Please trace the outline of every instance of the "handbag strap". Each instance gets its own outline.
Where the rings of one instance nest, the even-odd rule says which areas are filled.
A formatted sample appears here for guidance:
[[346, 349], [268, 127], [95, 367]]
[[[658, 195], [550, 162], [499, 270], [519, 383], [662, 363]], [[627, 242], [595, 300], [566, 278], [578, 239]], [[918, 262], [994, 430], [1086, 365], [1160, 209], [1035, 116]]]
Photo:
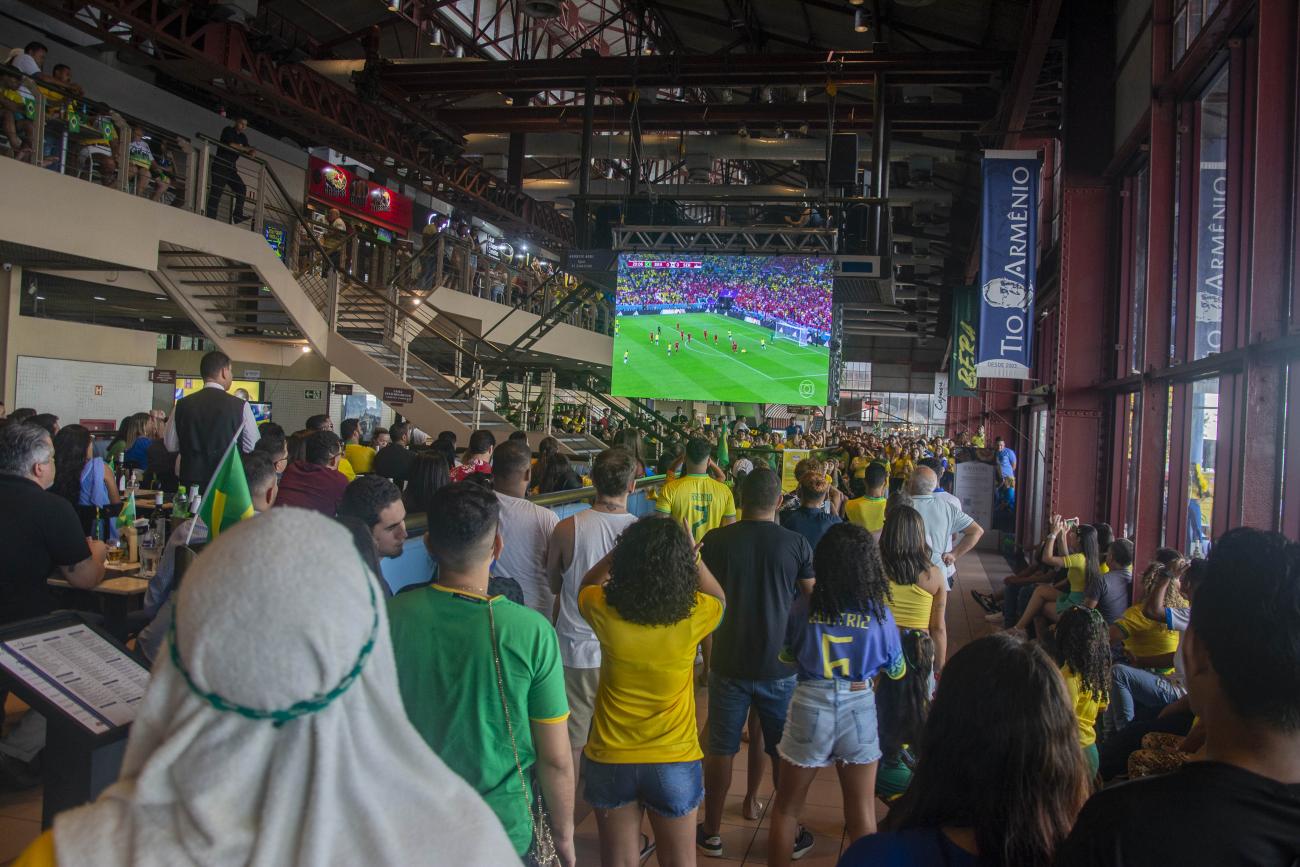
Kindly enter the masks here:
[[495, 627], [494, 606], [491, 601], [488, 601], [489, 626], [491, 638], [491, 645], [498, 689], [517, 772], [521, 787], [521, 794], [524, 799], [526, 812], [529, 816], [531, 825], [533, 821], [532, 805], [528, 795], [528, 791], [510, 716], [504, 685], [502, 666], [498, 646], [498, 640]]

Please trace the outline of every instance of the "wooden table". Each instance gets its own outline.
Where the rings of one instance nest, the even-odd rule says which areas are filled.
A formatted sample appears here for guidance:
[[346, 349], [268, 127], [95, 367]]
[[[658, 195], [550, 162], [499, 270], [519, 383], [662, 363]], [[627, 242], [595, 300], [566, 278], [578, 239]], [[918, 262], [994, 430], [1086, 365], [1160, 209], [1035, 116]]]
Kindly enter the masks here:
[[65, 599], [61, 607], [97, 612], [104, 616], [106, 629], [117, 638], [124, 641], [130, 629], [128, 623], [129, 615], [142, 609], [149, 581], [139, 577], [121, 574], [123, 570], [139, 569], [139, 563], [107, 564], [105, 580], [90, 590], [77, 589], [61, 578], [49, 578], [46, 583]]

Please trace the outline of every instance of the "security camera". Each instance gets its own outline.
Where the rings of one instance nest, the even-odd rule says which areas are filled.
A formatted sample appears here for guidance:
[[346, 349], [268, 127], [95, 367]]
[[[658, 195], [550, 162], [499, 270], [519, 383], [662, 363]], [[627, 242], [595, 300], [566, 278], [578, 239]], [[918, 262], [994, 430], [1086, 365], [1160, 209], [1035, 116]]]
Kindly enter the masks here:
[[6, 261], [3, 265], [3, 270], [6, 272], [11, 272], [13, 268], [13, 264]]

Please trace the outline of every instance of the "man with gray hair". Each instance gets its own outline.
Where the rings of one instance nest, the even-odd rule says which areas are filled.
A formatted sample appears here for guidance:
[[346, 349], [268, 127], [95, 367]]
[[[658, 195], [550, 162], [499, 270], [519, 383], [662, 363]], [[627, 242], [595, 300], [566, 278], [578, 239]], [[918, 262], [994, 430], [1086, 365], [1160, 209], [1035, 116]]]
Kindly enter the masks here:
[[[908, 490], [912, 497], [912, 505], [921, 516], [924, 523], [933, 564], [944, 569], [951, 589], [956, 559], [974, 547], [983, 534], [983, 528], [950, 501], [937, 495], [938, 477], [930, 467], [921, 466], [913, 471], [909, 481]], [[961, 537], [954, 547], [953, 540], [955, 534]]]
[[[103, 580], [106, 549], [102, 541], [86, 539], [78, 516], [69, 501], [48, 491], [55, 479], [54, 447], [47, 431], [32, 423], [11, 423], [0, 426], [0, 516], [0, 551], [4, 552], [0, 567], [0, 625], [48, 614], [55, 609], [46, 579], [57, 575], [77, 589], [90, 590]], [[0, 741], [0, 785], [21, 787], [38, 782], [31, 764], [45, 744], [45, 719], [30, 710], [13, 730]]]

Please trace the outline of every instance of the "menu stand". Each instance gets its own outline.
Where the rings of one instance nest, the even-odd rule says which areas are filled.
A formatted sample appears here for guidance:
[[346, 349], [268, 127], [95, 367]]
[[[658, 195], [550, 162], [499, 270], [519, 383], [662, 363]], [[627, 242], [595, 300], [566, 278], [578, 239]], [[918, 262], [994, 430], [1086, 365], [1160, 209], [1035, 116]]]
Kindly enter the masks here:
[[47, 720], [46, 741], [42, 756], [44, 783], [42, 827], [50, 827], [57, 813], [89, 802], [117, 779], [124, 755], [130, 726], [148, 683], [149, 674], [122, 644], [99, 628], [85, 622], [76, 612], [64, 612], [15, 623], [0, 629], [0, 676], [14, 693]]

